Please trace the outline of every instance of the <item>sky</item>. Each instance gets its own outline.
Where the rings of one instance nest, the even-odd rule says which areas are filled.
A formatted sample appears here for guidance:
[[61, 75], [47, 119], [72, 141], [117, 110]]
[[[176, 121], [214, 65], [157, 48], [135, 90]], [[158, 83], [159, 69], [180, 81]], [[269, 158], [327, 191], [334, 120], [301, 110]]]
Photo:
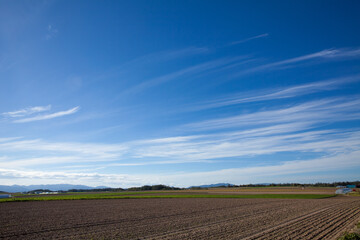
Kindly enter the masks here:
[[176, 0], [86, 1], [22, 1], [0, 0], [0, 185], [61, 184], [82, 184], [90, 186], [126, 187], [159, 184], [181, 187], [222, 182], [235, 184], [296, 182], [301, 183], [351, 181], [360, 180], [360, 26], [360, 1], [222, 1]]

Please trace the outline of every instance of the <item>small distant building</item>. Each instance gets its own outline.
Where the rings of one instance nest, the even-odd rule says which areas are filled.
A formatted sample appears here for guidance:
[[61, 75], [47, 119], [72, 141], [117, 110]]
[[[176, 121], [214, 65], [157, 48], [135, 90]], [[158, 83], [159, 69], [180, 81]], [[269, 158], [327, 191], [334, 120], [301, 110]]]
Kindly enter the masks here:
[[45, 195], [52, 194], [57, 194], [60, 192], [40, 192], [35, 194], [43, 194], [41, 195], [47, 194]]
[[356, 185], [348, 185], [345, 187], [353, 189], [354, 188], [356, 188]]
[[346, 188], [346, 186], [344, 186], [338, 185], [340, 186], [336, 186], [336, 188]]
[[0, 198], [10, 198], [11, 196], [11, 194], [0, 194]]
[[337, 189], [335, 192], [335, 194], [346, 194], [352, 192], [352, 189], [348, 188], [340, 188], [342, 189]]

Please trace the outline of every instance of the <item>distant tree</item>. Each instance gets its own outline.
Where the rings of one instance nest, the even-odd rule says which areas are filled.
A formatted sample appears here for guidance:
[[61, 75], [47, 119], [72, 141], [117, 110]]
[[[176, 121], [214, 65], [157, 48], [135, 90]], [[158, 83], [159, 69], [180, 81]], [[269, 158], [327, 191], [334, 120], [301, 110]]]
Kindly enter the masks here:
[[273, 183], [268, 185], [262, 184], [251, 184], [239, 185], [239, 187], [262, 187], [266, 186], [279, 187], [335, 187], [340, 185], [344, 186], [349, 185], [355, 185], [358, 187], [360, 187], [360, 181], [354, 181], [348, 182], [350, 181], [345, 181], [343, 182], [324, 183], [322, 183], [320, 182], [312, 184], [311, 183], [307, 184], [293, 183]]
[[157, 190], [181, 190], [181, 188], [174, 187], [170, 187], [165, 185], [151, 185], [153, 186], [147, 185], [145, 185], [141, 187], [135, 187], [129, 188], [126, 190], [131, 191], [140, 191]]

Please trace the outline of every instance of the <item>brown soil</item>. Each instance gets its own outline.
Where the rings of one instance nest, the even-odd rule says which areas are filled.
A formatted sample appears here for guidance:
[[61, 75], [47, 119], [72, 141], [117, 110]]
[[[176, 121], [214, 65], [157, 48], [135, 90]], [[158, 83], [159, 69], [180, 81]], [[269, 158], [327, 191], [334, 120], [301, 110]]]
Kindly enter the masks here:
[[328, 199], [306, 200], [252, 199], [119, 199], [93, 200], [52, 201], [20, 202], [9, 202], [0, 204], [0, 239], [160, 239], [332, 239], [339, 235], [345, 228], [351, 226], [360, 218], [360, 198], [352, 197], [337, 197]]

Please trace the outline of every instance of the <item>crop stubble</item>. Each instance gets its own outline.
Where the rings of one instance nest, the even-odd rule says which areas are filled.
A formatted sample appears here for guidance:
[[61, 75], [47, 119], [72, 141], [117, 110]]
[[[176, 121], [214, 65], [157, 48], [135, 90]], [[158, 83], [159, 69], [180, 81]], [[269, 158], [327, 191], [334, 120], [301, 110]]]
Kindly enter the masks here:
[[145, 199], [119, 199], [27, 202], [9, 202], [0, 204], [0, 239], [142, 239], [300, 239], [330, 239], [336, 236], [360, 217], [360, 199], [349, 197], [338, 197], [326, 199], [307, 200], [251, 199]]

